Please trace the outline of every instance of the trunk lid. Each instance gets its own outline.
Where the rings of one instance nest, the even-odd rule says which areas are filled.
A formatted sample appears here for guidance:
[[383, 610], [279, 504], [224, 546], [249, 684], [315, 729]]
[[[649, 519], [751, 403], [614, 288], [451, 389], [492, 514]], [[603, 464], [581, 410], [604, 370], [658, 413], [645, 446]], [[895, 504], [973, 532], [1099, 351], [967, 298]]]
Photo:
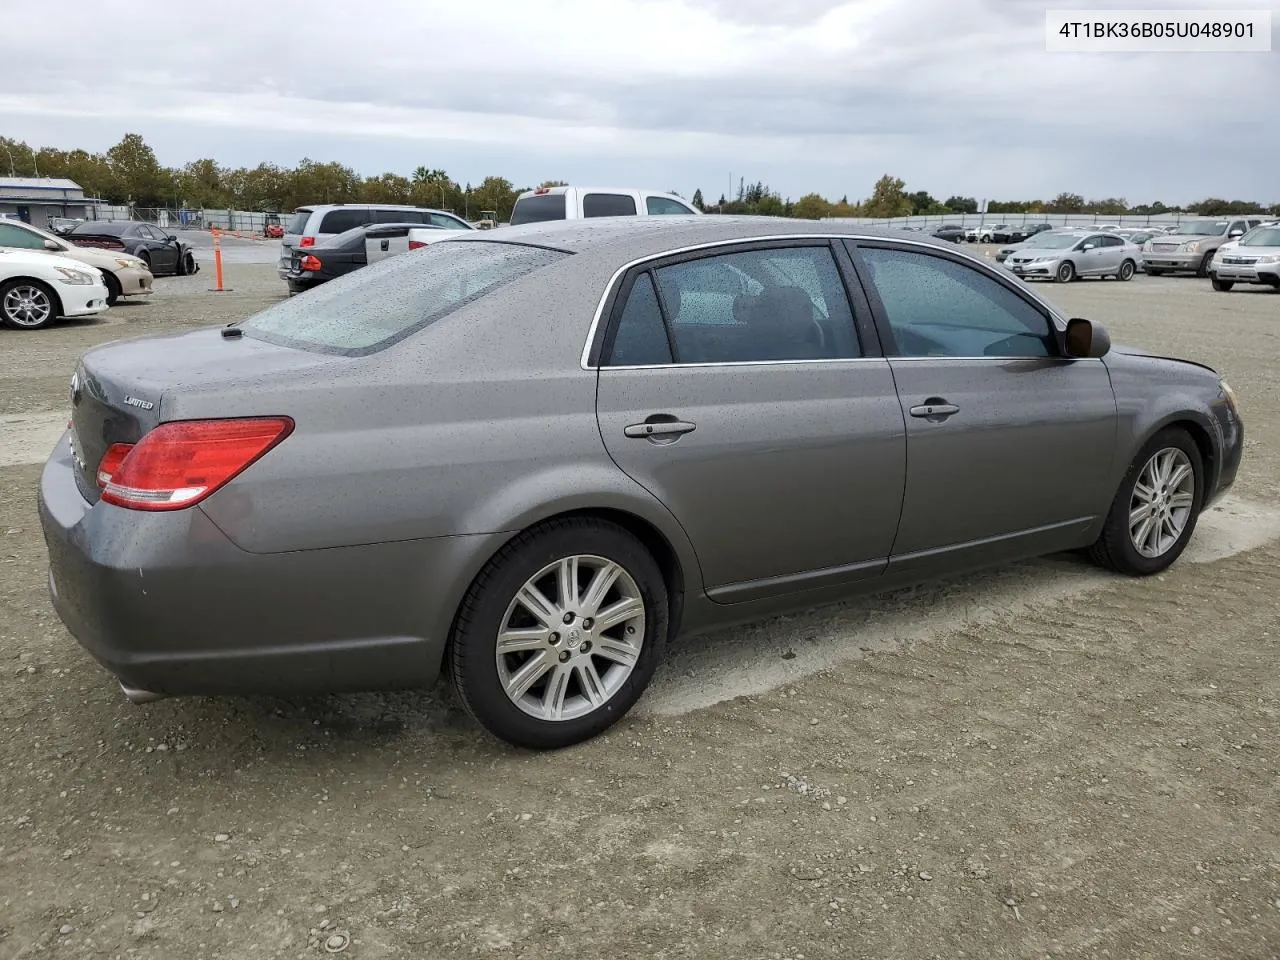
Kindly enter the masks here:
[[342, 359], [271, 344], [244, 336], [224, 337], [221, 328], [105, 344], [85, 354], [72, 377], [70, 388], [70, 435], [79, 489], [89, 503], [96, 503], [101, 492], [97, 482], [97, 469], [107, 449], [115, 443], [135, 443], [164, 419], [165, 401], [187, 391], [244, 383], [243, 395], [252, 391], [254, 383], [320, 366], [341, 363]]

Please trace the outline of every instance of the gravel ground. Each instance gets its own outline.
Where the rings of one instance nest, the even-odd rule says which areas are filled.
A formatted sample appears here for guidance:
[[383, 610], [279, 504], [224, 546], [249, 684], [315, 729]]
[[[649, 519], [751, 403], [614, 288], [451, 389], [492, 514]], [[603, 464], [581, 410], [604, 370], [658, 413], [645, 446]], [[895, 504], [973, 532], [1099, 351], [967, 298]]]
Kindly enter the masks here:
[[303, 699], [187, 699], [134, 708], [64, 631], [47, 603], [45, 555], [33, 506], [39, 464], [64, 413], [67, 378], [78, 353], [105, 340], [234, 320], [283, 295], [270, 266], [236, 263], [227, 271], [232, 293], [208, 294], [212, 273], [158, 282], [154, 300], [36, 333], [0, 332], [0, 948], [0, 957], [206, 958], [309, 957], [336, 950], [353, 957], [950, 958], [1264, 958], [1280, 956], [1280, 691], [1275, 664], [1280, 655], [1280, 374], [1280, 296], [1256, 290], [1214, 295], [1203, 280], [1142, 277], [1047, 288], [1064, 307], [1107, 324], [1116, 339], [1204, 361], [1226, 373], [1242, 398], [1249, 441], [1237, 492], [1204, 519], [1191, 552], [1165, 576], [1139, 582], [1104, 576], [1073, 559], [1054, 558], [756, 625], [677, 647], [637, 712], [599, 740], [558, 754], [521, 754], [486, 738], [443, 691]]

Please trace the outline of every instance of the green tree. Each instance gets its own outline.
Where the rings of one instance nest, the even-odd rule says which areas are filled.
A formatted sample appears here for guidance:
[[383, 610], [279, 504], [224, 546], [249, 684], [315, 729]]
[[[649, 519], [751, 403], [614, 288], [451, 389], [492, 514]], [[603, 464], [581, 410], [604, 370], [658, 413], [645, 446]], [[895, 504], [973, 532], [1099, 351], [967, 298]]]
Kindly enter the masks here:
[[694, 207], [703, 212], [705, 209], [702, 192], [699, 187], [694, 193], [691, 201]]
[[954, 195], [944, 200], [943, 205], [949, 213], [976, 214], [979, 206], [976, 198]]
[[1081, 195], [1064, 192], [1058, 195], [1045, 206], [1046, 212], [1055, 213], [1079, 213], [1084, 212], [1085, 201]]
[[890, 218], [910, 215], [913, 203], [906, 193], [904, 181], [886, 174], [876, 182], [871, 198], [863, 206], [865, 216], [873, 218]]
[[174, 198], [174, 182], [171, 172], [161, 167], [154, 152], [139, 134], [129, 133], [124, 136], [121, 141], [109, 149], [106, 156], [118, 189], [125, 194], [125, 199], [144, 207], [163, 206]]
[[795, 217], [803, 219], [820, 219], [830, 214], [832, 206], [824, 197], [817, 193], [810, 193], [801, 197], [794, 205], [792, 213]]
[[392, 173], [384, 173], [379, 176], [365, 178], [360, 187], [359, 199], [372, 203], [407, 204], [411, 202], [413, 185], [408, 178]]

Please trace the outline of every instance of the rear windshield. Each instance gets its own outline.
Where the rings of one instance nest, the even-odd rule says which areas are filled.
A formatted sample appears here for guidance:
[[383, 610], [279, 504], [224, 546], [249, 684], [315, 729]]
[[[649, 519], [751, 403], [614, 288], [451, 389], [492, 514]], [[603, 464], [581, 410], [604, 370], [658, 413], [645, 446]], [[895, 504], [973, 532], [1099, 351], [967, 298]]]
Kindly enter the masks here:
[[542, 222], [566, 219], [566, 194], [546, 194], [520, 198], [516, 201], [509, 223], [513, 225], [536, 222]]
[[286, 233], [294, 235], [301, 235], [305, 233], [308, 222], [313, 212], [308, 208], [304, 208], [296, 211], [290, 219], [285, 229]]
[[506, 243], [448, 240], [379, 261], [300, 295], [284, 300], [249, 318], [240, 325], [248, 335], [280, 345], [340, 355], [363, 355], [381, 350], [505, 284], [568, 256], [566, 252]]
[[122, 235], [129, 226], [129, 222], [114, 222], [86, 221], [80, 223], [73, 229], [73, 233], [85, 235], [94, 234], [117, 236]]

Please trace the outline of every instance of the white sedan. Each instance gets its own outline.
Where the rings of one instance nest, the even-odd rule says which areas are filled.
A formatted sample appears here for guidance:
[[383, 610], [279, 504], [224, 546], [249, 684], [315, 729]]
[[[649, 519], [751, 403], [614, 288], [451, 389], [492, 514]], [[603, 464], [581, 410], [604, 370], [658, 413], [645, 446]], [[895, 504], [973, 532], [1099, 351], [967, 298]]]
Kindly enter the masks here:
[[108, 293], [102, 272], [70, 258], [41, 251], [6, 248], [0, 248], [0, 322], [17, 329], [30, 330], [46, 326], [59, 317], [77, 317], [97, 314], [107, 309]]

